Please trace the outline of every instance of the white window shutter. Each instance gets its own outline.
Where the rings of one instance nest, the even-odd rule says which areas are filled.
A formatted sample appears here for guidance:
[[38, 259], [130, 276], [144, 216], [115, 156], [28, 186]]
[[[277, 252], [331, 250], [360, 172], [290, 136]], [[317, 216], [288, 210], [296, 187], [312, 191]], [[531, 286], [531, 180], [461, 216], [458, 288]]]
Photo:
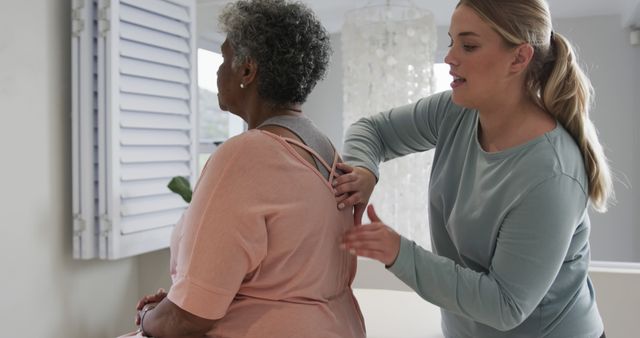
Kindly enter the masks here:
[[94, 155], [97, 159], [96, 190], [94, 195], [97, 200], [96, 254], [100, 259], [118, 259], [168, 247], [172, 229], [187, 205], [178, 195], [169, 191], [167, 185], [171, 178], [178, 175], [188, 177], [193, 184], [196, 176], [197, 164], [196, 108], [197, 96], [196, 69], [195, 0], [99, 0], [97, 14], [97, 113], [93, 137], [95, 141]]
[[97, 118], [97, 60], [95, 56], [97, 51], [97, 0], [73, 0], [72, 5], [72, 157], [73, 257], [77, 259], [88, 259], [97, 258], [98, 254], [97, 189], [97, 153], [95, 141], [97, 134], [96, 122]]

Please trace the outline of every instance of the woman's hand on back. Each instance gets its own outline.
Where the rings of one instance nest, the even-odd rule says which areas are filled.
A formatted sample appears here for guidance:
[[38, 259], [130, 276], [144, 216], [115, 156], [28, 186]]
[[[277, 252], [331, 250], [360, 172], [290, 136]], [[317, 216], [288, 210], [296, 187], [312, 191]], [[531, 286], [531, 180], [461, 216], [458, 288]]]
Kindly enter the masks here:
[[350, 251], [353, 255], [368, 257], [380, 261], [387, 267], [393, 265], [399, 252], [401, 236], [388, 226], [383, 223], [377, 215], [372, 205], [367, 208], [368, 216], [372, 223], [358, 226], [353, 228], [345, 233], [342, 243], [343, 248]]
[[376, 177], [367, 169], [360, 167], [353, 167], [344, 163], [338, 163], [337, 168], [345, 173], [334, 179], [333, 184], [339, 210], [349, 207], [354, 207], [354, 220], [356, 225], [361, 224], [362, 216], [375, 186], [376, 182]]

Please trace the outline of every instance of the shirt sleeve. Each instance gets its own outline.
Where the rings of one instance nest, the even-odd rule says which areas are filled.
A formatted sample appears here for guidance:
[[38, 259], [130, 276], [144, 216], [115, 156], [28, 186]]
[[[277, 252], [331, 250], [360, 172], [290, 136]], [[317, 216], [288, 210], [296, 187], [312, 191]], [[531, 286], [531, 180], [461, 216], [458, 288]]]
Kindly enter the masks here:
[[261, 191], [261, 182], [268, 173], [264, 172], [260, 163], [267, 151], [269, 142], [246, 141], [246, 137], [241, 136], [224, 143], [211, 158], [200, 178], [191, 203], [183, 219], [183, 229], [176, 258], [176, 275], [168, 296], [173, 303], [185, 310], [200, 317], [210, 319], [218, 319], [224, 316], [247, 274], [255, 270], [266, 255], [267, 245], [267, 237], [265, 217], [261, 204], [264, 195]]
[[402, 237], [399, 256], [394, 265], [389, 268], [396, 276], [415, 290], [421, 297], [440, 307], [502, 331], [509, 330], [519, 325], [534, 311], [553, 283], [565, 259], [574, 232], [585, 216], [588, 199], [586, 194], [574, 179], [564, 175], [558, 175], [547, 180], [533, 188], [519, 204], [509, 212], [500, 229], [489, 272], [478, 272], [458, 265], [452, 260], [427, 251]]
[[413, 153], [426, 151], [435, 147], [438, 137], [438, 131], [444, 118], [445, 113], [452, 109], [461, 110], [453, 105], [450, 92], [443, 92], [419, 100], [415, 103], [399, 107], [368, 117], [363, 118], [357, 121], [348, 128], [346, 133], [343, 153], [343, 158], [349, 165], [364, 167], [379, 177], [378, 167], [380, 162], [385, 161]]

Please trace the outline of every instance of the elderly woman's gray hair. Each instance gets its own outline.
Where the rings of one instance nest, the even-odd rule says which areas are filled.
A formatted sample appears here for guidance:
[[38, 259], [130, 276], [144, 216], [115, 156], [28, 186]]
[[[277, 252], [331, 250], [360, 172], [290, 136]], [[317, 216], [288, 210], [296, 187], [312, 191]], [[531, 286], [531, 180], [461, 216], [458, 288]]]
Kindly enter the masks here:
[[264, 99], [278, 105], [293, 103], [303, 103], [318, 81], [324, 77], [331, 53], [329, 35], [311, 10], [302, 3], [283, 0], [241, 0], [227, 5], [220, 17], [220, 25], [235, 53], [233, 63], [234, 67], [250, 58], [258, 64], [258, 93]]

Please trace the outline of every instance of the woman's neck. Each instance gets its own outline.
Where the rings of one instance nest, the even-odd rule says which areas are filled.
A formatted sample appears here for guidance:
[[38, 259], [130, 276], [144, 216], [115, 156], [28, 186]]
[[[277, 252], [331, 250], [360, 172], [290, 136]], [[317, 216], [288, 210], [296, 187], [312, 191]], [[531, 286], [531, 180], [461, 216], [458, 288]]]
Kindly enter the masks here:
[[503, 104], [485, 108], [479, 111], [478, 141], [484, 150], [488, 152], [495, 152], [504, 150], [527, 142], [555, 128], [556, 123], [554, 118], [549, 114], [536, 105], [533, 101], [527, 99], [525, 100], [515, 100], [505, 101]]
[[272, 104], [267, 103], [263, 103], [263, 104], [256, 106], [248, 112], [247, 119], [248, 129], [254, 129], [261, 125], [263, 122], [272, 117], [279, 116], [302, 116], [302, 108], [300, 104], [295, 104], [281, 105], [275, 106]]

